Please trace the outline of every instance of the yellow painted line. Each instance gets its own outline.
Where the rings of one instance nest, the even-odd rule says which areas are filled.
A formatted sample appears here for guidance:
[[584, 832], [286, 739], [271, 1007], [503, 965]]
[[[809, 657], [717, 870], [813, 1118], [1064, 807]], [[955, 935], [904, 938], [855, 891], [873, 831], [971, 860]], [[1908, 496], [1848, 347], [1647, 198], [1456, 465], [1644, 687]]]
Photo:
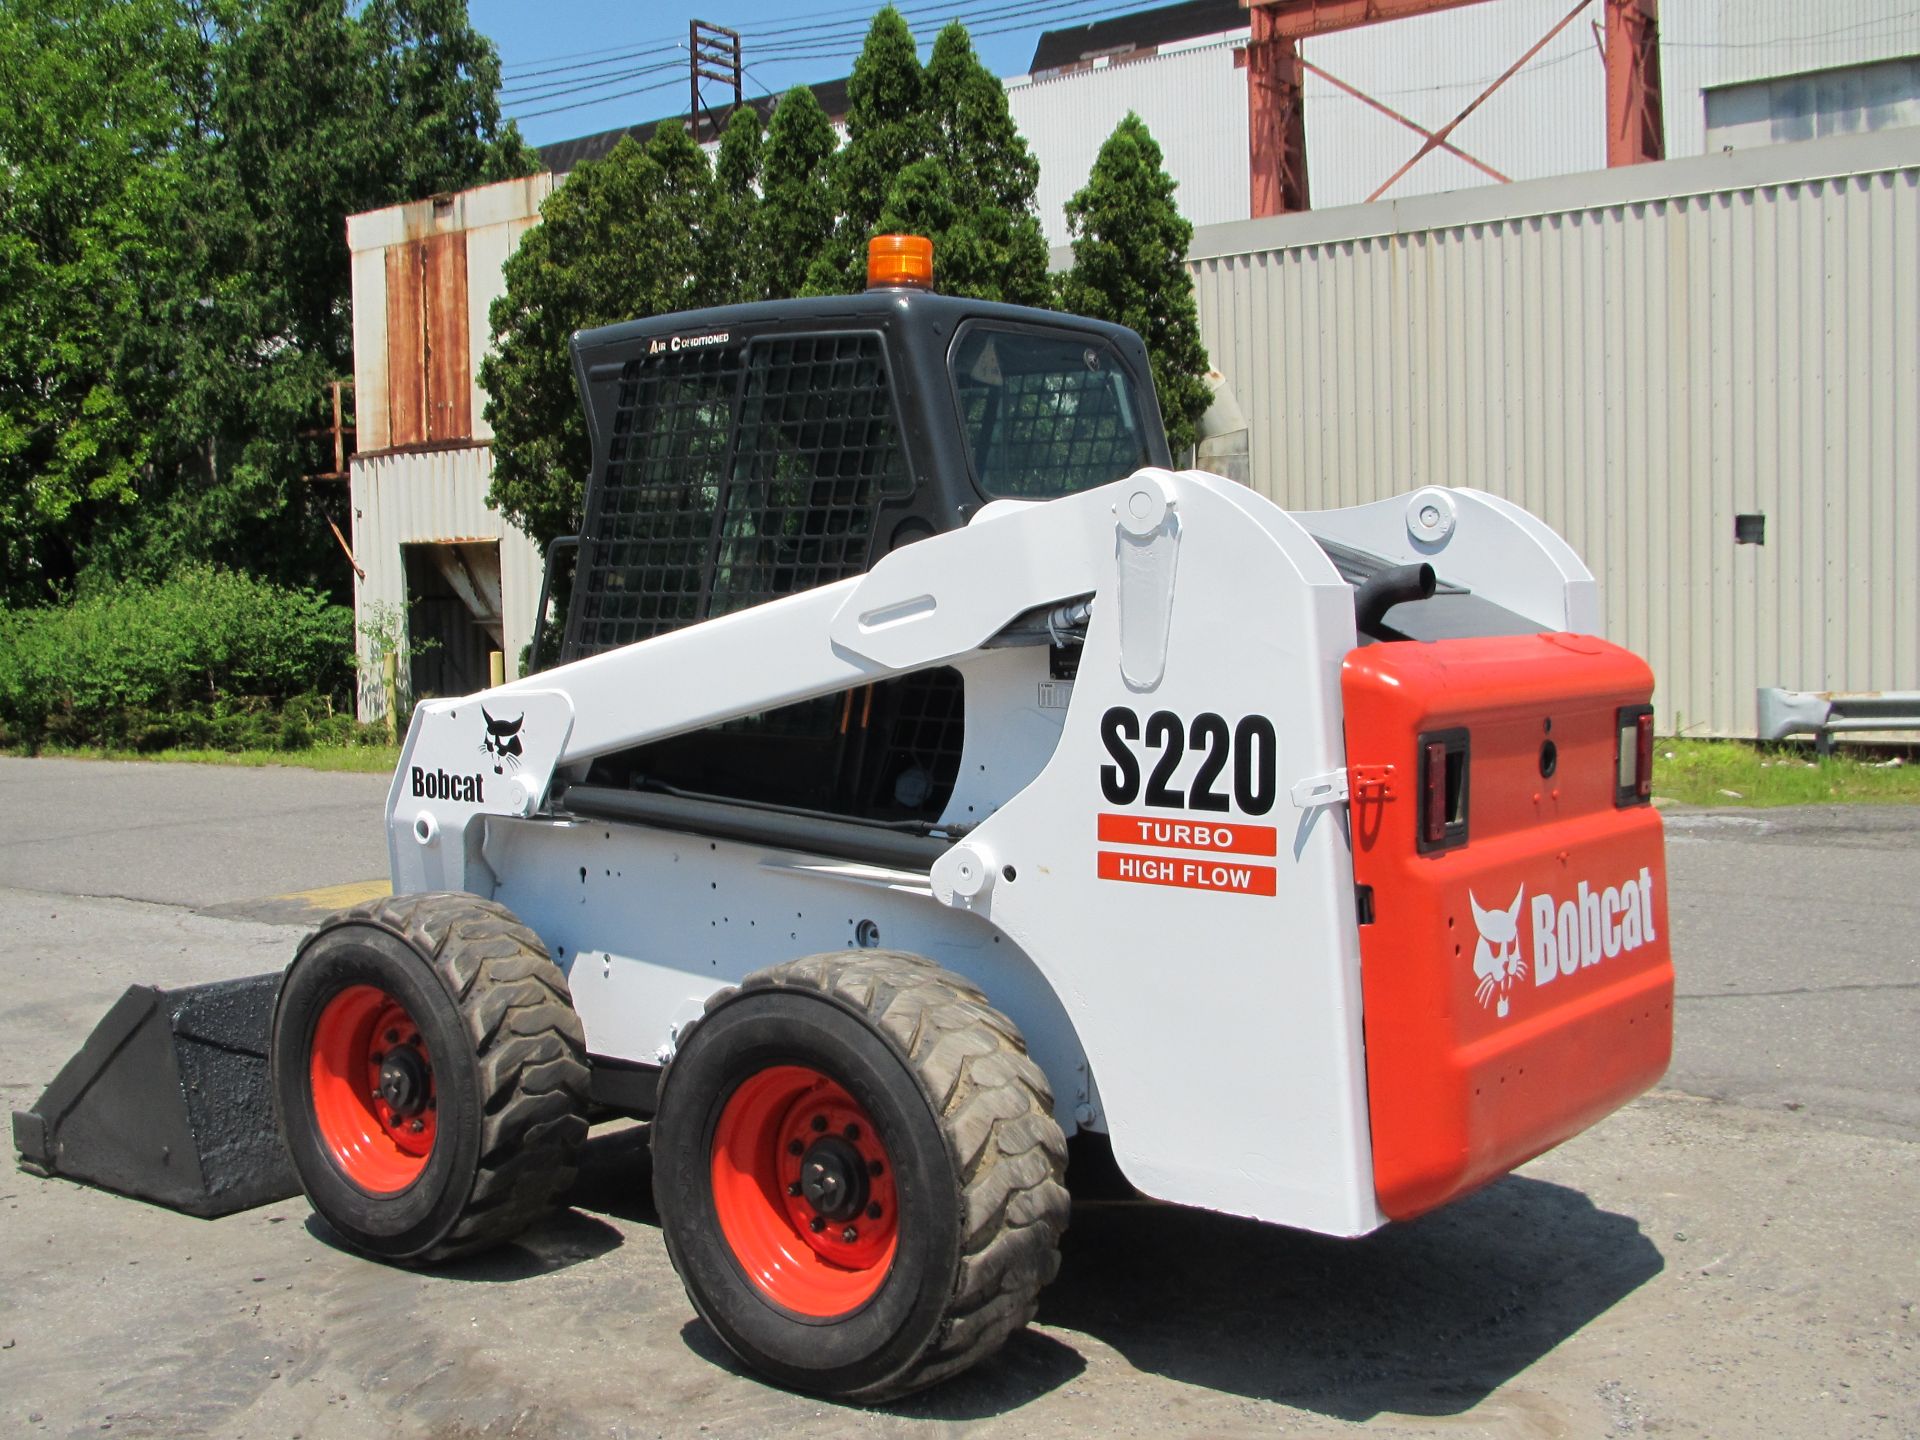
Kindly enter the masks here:
[[384, 879], [341, 884], [275, 896], [267, 903], [283, 903], [311, 910], [330, 913], [366, 901], [389, 895], [391, 891], [390, 881]]

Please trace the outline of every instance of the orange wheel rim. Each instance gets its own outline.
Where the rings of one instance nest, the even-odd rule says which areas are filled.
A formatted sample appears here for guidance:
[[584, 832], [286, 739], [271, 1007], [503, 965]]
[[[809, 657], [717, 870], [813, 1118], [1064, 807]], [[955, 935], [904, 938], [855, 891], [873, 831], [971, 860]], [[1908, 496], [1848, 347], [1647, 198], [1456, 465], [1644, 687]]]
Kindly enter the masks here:
[[893, 1161], [866, 1111], [836, 1082], [809, 1066], [785, 1065], [765, 1069], [741, 1084], [726, 1101], [713, 1135], [711, 1164], [714, 1201], [722, 1235], [749, 1279], [768, 1299], [801, 1316], [824, 1319], [851, 1313], [877, 1293], [893, 1262], [899, 1235]]
[[315, 1025], [310, 1057], [310, 1080], [315, 1123], [322, 1145], [344, 1175], [363, 1190], [376, 1194], [396, 1193], [413, 1183], [424, 1170], [437, 1134], [437, 1097], [431, 1053], [406, 1008], [383, 988], [355, 984], [329, 999]]

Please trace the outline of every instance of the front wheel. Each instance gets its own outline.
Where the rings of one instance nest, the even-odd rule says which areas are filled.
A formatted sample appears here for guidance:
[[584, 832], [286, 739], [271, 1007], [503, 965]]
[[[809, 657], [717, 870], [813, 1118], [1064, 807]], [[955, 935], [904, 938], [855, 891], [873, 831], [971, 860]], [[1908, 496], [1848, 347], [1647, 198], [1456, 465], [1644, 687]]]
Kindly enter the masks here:
[[966, 981], [913, 955], [868, 951], [811, 957], [757, 972], [712, 1002], [667, 1069], [653, 1132], [656, 1200], [669, 1254], [699, 1314], [745, 1362], [779, 1383], [866, 1404], [890, 1399], [957, 1373], [994, 1351], [1034, 1314], [1039, 1290], [1055, 1274], [1070, 1203], [1064, 1187], [1065, 1145], [1046, 1082], [1014, 1025]]
[[314, 1209], [352, 1246], [386, 1260], [432, 1264], [508, 1240], [558, 1202], [574, 1176], [574, 1151], [585, 1134], [588, 1082], [583, 1035], [563, 978], [537, 937], [503, 907], [467, 894], [425, 894], [382, 899], [335, 916], [304, 942], [281, 985], [269, 1052], [275, 1107], [291, 1160]]

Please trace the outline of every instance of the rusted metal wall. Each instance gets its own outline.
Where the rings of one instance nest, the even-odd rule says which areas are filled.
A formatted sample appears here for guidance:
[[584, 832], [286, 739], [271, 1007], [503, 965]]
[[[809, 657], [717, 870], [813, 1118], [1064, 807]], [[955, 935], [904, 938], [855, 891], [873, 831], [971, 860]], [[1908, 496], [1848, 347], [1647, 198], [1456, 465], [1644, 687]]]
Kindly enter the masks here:
[[[500, 618], [510, 674], [530, 634], [543, 563], [532, 542], [485, 504], [492, 459], [476, 368], [486, 349], [488, 307], [504, 288], [502, 268], [521, 236], [534, 224], [554, 177], [541, 175], [349, 217], [360, 454], [352, 461], [353, 548], [366, 576], [356, 586], [356, 608], [363, 626], [387, 607], [403, 608], [407, 597], [403, 545], [498, 542], [500, 556]], [[378, 669], [363, 667], [360, 713], [371, 720], [386, 712]]]
[[487, 348], [487, 309], [505, 288], [501, 269], [519, 239], [534, 222], [555, 178], [543, 174], [349, 217], [347, 227], [352, 269], [355, 372], [360, 448], [364, 453], [435, 442], [490, 439], [477, 378], [478, 365]]
[[[1606, 633], [1654, 662], [1661, 729], [1752, 736], [1756, 687], [1920, 690], [1920, 191], [1920, 130], [1912, 128], [1221, 226], [1197, 233], [1192, 253], [1203, 339], [1251, 422], [1253, 485], [1292, 510], [1357, 504], [1428, 484], [1483, 487], [1526, 506], [1564, 534], [1599, 577]], [[1735, 544], [1735, 515], [1765, 515], [1764, 546]]]

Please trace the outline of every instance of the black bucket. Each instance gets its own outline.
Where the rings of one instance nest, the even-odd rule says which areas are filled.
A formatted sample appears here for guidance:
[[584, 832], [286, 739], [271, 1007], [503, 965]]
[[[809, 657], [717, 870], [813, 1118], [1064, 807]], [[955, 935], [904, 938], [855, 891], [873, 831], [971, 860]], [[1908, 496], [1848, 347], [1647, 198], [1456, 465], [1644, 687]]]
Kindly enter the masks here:
[[273, 973], [171, 990], [145, 986], [129, 987], [30, 1110], [13, 1113], [13, 1137], [23, 1170], [64, 1177], [210, 1219], [292, 1196], [300, 1189], [274, 1121], [267, 1049], [281, 972]]

